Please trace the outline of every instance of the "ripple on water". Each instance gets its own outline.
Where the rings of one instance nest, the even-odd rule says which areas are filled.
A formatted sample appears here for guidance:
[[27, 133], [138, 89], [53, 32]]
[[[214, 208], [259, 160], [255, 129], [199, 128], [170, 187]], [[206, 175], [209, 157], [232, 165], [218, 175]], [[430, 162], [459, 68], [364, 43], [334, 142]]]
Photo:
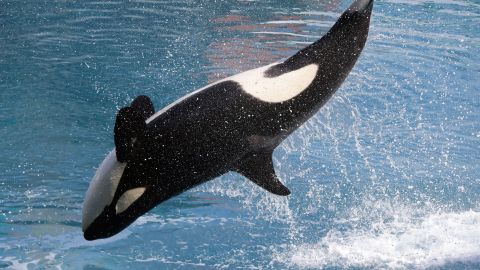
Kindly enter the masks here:
[[52, 1], [19, 6], [20, 2], [7, 2], [0, 20], [0, 87], [0, 148], [3, 153], [0, 172], [0, 268], [26, 269], [31, 268], [104, 269], [137, 268], [163, 269], [220, 268], [282, 269], [317, 268], [439, 268], [475, 269], [480, 265], [480, 196], [479, 116], [478, 79], [480, 5], [474, 1], [446, 0], [376, 1], [367, 45], [357, 65], [334, 97], [311, 119], [284, 142], [274, 153], [275, 171], [293, 193], [287, 198], [272, 196], [240, 175], [232, 173], [198, 187], [161, 205], [112, 238], [91, 242], [83, 240], [80, 224], [83, 197], [97, 166], [113, 146], [112, 131], [116, 112], [138, 94], [149, 94], [158, 109], [205, 83], [285, 58], [326, 32], [349, 1], [271, 2], [259, 1], [217, 2], [139, 0], [135, 1]]

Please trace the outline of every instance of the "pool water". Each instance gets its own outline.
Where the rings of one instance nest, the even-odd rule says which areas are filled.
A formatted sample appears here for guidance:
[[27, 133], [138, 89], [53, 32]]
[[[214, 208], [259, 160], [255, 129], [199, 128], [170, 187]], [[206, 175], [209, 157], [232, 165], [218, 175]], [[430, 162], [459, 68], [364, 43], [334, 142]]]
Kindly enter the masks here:
[[111, 238], [90, 242], [83, 240], [81, 228], [81, 210], [85, 193], [97, 167], [113, 146], [113, 129], [116, 112], [141, 93], [150, 96], [158, 110], [193, 90], [230, 75], [286, 58], [324, 34], [351, 1], [146, 1], [6, 1], [0, 2], [0, 243], [0, 269], [415, 269], [480, 269], [480, 2], [473, 0], [380, 0], [375, 3], [368, 42], [357, 64], [338, 92], [318, 113], [274, 151], [275, 170], [293, 194], [285, 198], [267, 193], [236, 173], [228, 174], [182, 194], [158, 206], [121, 233]]

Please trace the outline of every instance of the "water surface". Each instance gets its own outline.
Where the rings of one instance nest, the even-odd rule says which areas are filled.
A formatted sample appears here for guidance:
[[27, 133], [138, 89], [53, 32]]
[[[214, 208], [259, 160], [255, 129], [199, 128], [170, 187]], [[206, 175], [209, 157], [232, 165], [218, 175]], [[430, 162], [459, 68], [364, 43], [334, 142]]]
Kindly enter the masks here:
[[478, 1], [452, 0], [379, 1], [375, 3], [369, 39], [359, 62], [338, 92], [320, 112], [284, 142], [274, 153], [275, 170], [293, 193], [287, 198], [281, 198], [267, 193], [237, 174], [229, 174], [178, 196], [155, 208], [117, 236], [104, 240], [88, 242], [83, 239], [80, 226], [83, 197], [96, 168], [113, 146], [112, 131], [116, 112], [139, 94], [149, 95], [159, 109], [200, 87], [226, 76], [286, 58], [324, 34], [350, 2], [331, 1], [210, 1], [200, 4], [196, 1], [8, 1], [0, 2], [0, 163], [0, 268], [31, 269], [335, 269], [343, 268], [364, 269], [471, 269], [480, 268], [480, 34], [480, 5]]

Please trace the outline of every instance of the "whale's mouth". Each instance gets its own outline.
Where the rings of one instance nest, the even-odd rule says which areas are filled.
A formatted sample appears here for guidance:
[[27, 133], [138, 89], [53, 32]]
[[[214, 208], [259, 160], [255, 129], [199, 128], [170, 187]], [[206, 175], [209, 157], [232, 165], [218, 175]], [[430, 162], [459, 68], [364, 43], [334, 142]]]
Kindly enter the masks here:
[[111, 237], [119, 233], [130, 225], [156, 205], [155, 200], [148, 196], [147, 187], [139, 187], [128, 190], [116, 200], [103, 208], [101, 213], [97, 217], [93, 219], [91, 223], [82, 228], [84, 237], [88, 241]]
[[110, 237], [120, 232], [134, 221], [129, 221], [132, 219], [124, 218], [120, 218], [118, 214], [116, 216], [114, 207], [108, 206], [104, 210], [88, 227], [84, 228], [83, 233], [85, 239], [90, 241]]

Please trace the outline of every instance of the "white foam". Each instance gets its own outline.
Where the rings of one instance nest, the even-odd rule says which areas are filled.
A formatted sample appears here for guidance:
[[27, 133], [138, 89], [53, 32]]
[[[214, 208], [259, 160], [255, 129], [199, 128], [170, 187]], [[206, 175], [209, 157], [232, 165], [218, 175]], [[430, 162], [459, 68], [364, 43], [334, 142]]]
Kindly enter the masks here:
[[1, 259], [7, 262], [10, 262], [11, 265], [9, 266], [10, 268], [8, 269], [24, 270], [28, 270], [33, 265], [37, 266], [40, 260], [33, 260], [25, 262], [21, 262], [21, 260], [14, 257], [0, 257], [0, 259]]
[[316, 244], [305, 244], [293, 246], [285, 252], [276, 256], [276, 260], [297, 268], [321, 268], [326, 266], [351, 267], [363, 267], [381, 269], [425, 268], [439, 266], [449, 263], [459, 262], [466, 263], [471, 262], [475, 263], [480, 262], [480, 212], [475, 211], [432, 213], [420, 218], [408, 212], [408, 209], [402, 208], [396, 218], [392, 216], [389, 221], [374, 222], [365, 228], [353, 229], [345, 231], [332, 230]]
[[189, 217], [188, 216], [184, 217], [163, 217], [159, 215], [155, 214], [148, 214], [140, 217], [134, 222], [133, 226], [142, 226], [148, 223], [156, 223], [159, 227], [170, 226], [179, 226], [187, 224], [192, 225], [204, 224], [214, 222], [218, 222], [223, 223], [229, 220], [233, 220], [239, 222], [240, 220], [235, 219], [231, 219], [224, 218], [195, 216]]

